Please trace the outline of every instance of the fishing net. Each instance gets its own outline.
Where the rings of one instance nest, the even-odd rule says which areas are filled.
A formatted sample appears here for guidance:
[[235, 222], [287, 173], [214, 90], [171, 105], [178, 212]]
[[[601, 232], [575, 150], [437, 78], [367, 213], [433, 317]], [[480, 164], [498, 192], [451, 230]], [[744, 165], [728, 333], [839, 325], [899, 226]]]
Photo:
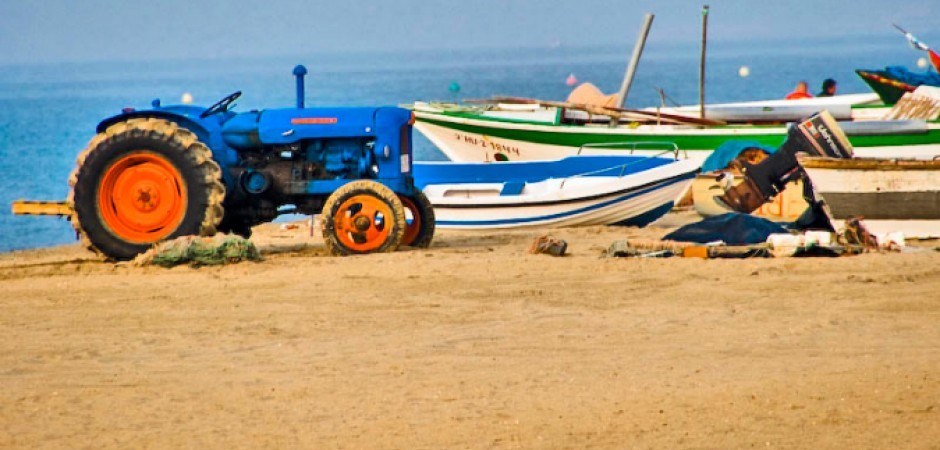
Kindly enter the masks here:
[[211, 238], [191, 236], [185, 236], [161, 243], [134, 259], [134, 264], [139, 266], [154, 265], [165, 267], [171, 267], [182, 264], [188, 264], [192, 266], [231, 264], [243, 261], [258, 261], [262, 259], [260, 253], [254, 244], [247, 239], [234, 235], [217, 235]]

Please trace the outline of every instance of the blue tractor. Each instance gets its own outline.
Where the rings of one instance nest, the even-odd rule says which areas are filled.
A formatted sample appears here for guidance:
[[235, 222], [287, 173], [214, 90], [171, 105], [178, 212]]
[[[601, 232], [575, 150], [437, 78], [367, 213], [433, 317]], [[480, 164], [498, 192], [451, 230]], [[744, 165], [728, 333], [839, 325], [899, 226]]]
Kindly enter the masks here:
[[127, 110], [100, 122], [96, 135], [81, 154], [68, 182], [72, 188], [68, 201], [73, 225], [90, 248], [116, 260], [131, 259], [160, 241], [184, 235], [211, 235], [222, 231], [250, 236], [252, 226], [272, 220], [283, 213], [322, 214], [322, 233], [330, 253], [341, 255], [394, 251], [401, 245], [428, 247], [434, 234], [434, 213], [426, 197], [412, 182], [412, 112], [398, 107], [305, 108], [303, 78], [307, 70], [301, 65], [294, 69], [297, 85], [297, 107], [235, 113], [229, 110], [242, 93], [232, 93], [207, 108], [184, 105], [163, 107], [157, 99], [149, 110]]

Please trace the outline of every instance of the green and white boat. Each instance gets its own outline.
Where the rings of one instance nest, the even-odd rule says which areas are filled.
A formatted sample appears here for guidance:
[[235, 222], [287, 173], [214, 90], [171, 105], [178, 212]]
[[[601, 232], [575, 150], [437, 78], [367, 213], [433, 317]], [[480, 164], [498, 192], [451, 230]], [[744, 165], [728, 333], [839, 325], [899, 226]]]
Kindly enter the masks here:
[[[417, 102], [412, 106], [416, 117], [415, 127], [454, 162], [546, 160], [581, 154], [630, 154], [653, 155], [678, 148], [689, 159], [704, 160], [711, 151], [727, 140], [736, 139], [755, 141], [765, 145], [778, 146], [785, 140], [789, 122], [797, 120], [792, 117], [774, 123], [765, 115], [756, 123], [704, 124], [693, 117], [682, 118], [649, 110], [641, 111], [601, 107], [582, 109], [556, 103], [538, 101], [503, 103], [497, 101], [484, 106]], [[940, 155], [940, 120], [858, 120], [879, 117], [888, 109], [865, 106], [851, 106], [848, 120], [839, 122], [859, 157], [932, 159]], [[806, 117], [826, 106], [803, 103], [807, 110], [794, 117]], [[767, 107], [756, 101], [751, 107], [763, 111]], [[598, 110], [611, 112], [610, 116], [597, 114]], [[616, 124], [611, 125], [611, 115], [616, 117]]]

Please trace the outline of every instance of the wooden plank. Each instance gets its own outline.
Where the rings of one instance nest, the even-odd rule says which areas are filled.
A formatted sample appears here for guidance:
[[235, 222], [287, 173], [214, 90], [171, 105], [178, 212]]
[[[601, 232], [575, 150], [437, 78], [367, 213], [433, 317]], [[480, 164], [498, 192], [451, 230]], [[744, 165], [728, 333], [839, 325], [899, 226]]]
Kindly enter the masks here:
[[866, 219], [877, 220], [891, 219], [906, 220], [940, 220], [940, 191], [927, 191], [925, 192], [892, 192], [850, 193], [818, 192], [819, 196], [827, 203], [834, 219], [840, 220], [860, 215]]
[[940, 160], [891, 159], [871, 158], [859, 158], [847, 159], [820, 157], [801, 157], [798, 158], [801, 166], [805, 168], [820, 169], [882, 171], [937, 171], [940, 177]]
[[40, 215], [63, 216], [71, 216], [74, 210], [64, 201], [39, 201], [17, 200], [12, 203], [12, 213], [15, 215]]

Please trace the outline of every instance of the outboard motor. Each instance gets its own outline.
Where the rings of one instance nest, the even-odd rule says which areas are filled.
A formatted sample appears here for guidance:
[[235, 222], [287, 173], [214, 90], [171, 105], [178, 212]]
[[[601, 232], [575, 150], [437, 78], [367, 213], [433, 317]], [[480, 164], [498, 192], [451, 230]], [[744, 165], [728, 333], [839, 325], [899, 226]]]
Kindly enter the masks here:
[[786, 140], [777, 151], [757, 164], [742, 163], [741, 170], [746, 177], [742, 183], [727, 190], [723, 195], [714, 197], [716, 201], [730, 209], [744, 213], [750, 213], [781, 192], [786, 184], [803, 176], [803, 171], [798, 162], [796, 154], [801, 152], [816, 156], [839, 158], [851, 158], [853, 153], [851, 144], [831, 114], [826, 111], [822, 111], [791, 127]]

